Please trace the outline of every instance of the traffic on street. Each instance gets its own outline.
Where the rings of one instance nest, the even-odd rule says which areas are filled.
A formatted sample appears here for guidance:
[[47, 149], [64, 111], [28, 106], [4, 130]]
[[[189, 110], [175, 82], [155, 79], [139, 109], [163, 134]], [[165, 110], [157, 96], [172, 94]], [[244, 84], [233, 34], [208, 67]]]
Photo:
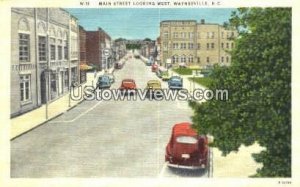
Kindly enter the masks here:
[[[89, 100], [85, 100], [75, 108], [31, 131], [15, 139], [11, 143], [11, 177], [42, 177], [46, 176], [51, 177], [209, 177], [211, 170], [210, 149], [206, 146], [207, 156], [207, 161], [201, 163], [201, 168], [187, 167], [180, 168], [173, 164], [173, 167], [169, 167], [166, 158], [166, 148], [171, 138], [173, 125], [180, 123], [192, 121], [190, 118], [193, 113], [186, 101], [177, 101], [155, 100], [117, 101], [113, 100], [107, 101]], [[137, 88], [146, 88], [149, 80], [155, 81], [160, 83], [161, 88], [168, 88], [168, 81], [161, 81], [152, 70], [151, 66], [146, 66], [142, 59], [130, 56], [121, 69], [116, 69], [113, 74], [114, 80], [109, 87], [111, 89], [118, 89], [124, 80], [134, 80]], [[188, 160], [192, 154], [199, 153], [197, 148], [195, 153], [183, 151], [180, 159]], [[199, 145], [194, 142], [184, 142], [189, 146]], [[95, 82], [100, 78], [96, 77]], [[169, 155], [168, 160], [172, 157]]]

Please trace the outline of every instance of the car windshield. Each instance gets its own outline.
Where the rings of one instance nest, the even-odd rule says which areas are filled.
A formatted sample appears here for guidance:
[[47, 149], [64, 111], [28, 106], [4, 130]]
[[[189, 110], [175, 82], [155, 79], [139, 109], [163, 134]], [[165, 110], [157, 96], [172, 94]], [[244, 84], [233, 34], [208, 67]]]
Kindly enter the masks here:
[[197, 139], [195, 137], [189, 136], [178, 136], [176, 139], [177, 142], [180, 143], [192, 144], [196, 144], [197, 143]]
[[151, 82], [153, 83], [148, 83], [148, 87], [160, 87], [160, 84], [155, 82]]
[[123, 81], [122, 84], [134, 84], [134, 82], [130, 81]]
[[181, 79], [179, 78], [172, 78], [171, 80], [175, 82], [181, 82]]
[[103, 77], [99, 77], [98, 81], [108, 81], [109, 79], [109, 77], [105, 76], [101, 76]]

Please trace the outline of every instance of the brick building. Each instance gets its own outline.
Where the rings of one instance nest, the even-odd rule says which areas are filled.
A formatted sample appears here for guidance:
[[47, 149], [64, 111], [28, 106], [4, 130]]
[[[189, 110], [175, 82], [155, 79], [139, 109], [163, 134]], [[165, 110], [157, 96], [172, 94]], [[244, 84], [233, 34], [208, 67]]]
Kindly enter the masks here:
[[103, 29], [99, 28], [98, 29], [97, 31], [86, 31], [86, 59], [89, 63], [94, 65], [97, 69], [98, 70], [106, 69], [106, 64], [108, 69], [112, 67], [113, 65], [113, 61], [111, 57], [108, 57], [107, 61], [109, 61], [106, 63], [106, 58], [104, 55], [104, 49], [110, 49], [111, 51], [111, 38]]
[[11, 96], [11, 116], [13, 117], [36, 108], [42, 105], [58, 98], [69, 92], [72, 82], [77, 82], [79, 77], [78, 28], [78, 20], [63, 9], [55, 8], [12, 8], [11, 11]]
[[203, 66], [210, 65], [218, 63], [224, 65], [229, 65], [231, 61], [231, 55], [227, 52], [234, 48], [234, 43], [233, 39], [237, 36], [237, 31], [232, 29], [225, 28], [219, 24], [205, 23], [205, 20], [201, 20], [198, 24], [196, 20], [171, 20], [169, 21], [162, 21], [160, 24], [160, 35], [161, 43], [160, 50], [161, 60], [164, 65], [169, 58], [175, 66], [179, 63], [185, 63], [188, 65], [194, 65]]

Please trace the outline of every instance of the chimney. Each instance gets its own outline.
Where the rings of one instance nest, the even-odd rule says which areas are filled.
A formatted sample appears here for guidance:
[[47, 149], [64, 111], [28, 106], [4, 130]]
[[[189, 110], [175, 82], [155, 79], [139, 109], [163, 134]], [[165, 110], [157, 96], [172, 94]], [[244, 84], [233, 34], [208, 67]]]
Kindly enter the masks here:
[[201, 21], [201, 24], [205, 24], [205, 19], [201, 19], [200, 23]]

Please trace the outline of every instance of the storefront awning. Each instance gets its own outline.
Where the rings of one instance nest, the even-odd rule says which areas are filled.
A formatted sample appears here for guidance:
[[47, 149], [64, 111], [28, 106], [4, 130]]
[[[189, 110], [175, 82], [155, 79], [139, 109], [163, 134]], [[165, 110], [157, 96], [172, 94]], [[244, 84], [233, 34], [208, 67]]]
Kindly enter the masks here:
[[93, 67], [86, 64], [80, 64], [80, 70], [88, 70], [93, 69]]

